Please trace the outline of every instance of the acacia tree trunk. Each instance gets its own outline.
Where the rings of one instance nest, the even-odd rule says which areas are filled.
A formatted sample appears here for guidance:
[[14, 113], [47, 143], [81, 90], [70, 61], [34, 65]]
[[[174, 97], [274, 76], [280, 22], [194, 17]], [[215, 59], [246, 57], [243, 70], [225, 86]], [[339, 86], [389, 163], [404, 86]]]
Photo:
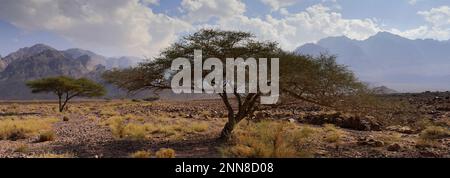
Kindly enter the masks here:
[[62, 101], [62, 94], [58, 94], [59, 103], [59, 107], [57, 108], [59, 108], [59, 112], [63, 112], [62, 104], [63, 106]]
[[225, 93], [220, 95], [228, 111], [228, 121], [225, 125], [221, 132], [220, 138], [219, 139], [223, 141], [227, 141], [231, 139], [232, 133], [237, 124], [245, 118], [250, 115], [254, 112], [256, 108], [255, 103], [256, 105], [256, 101], [259, 96], [259, 94], [249, 94], [242, 102], [242, 99], [240, 95], [236, 93], [235, 94], [236, 98], [238, 101], [238, 111], [236, 115], [229, 101], [226, 93]]
[[67, 105], [68, 101], [72, 98], [73, 98], [73, 96], [69, 96], [69, 93], [66, 93], [66, 96], [64, 102], [62, 102], [62, 96], [59, 96], [59, 111], [62, 112], [63, 112]]
[[239, 122], [245, 118], [246, 117], [238, 116], [234, 116], [234, 113], [229, 113], [228, 117], [228, 121], [225, 125], [221, 132], [220, 140], [224, 140], [225, 141], [230, 140], [233, 131], [235, 127]]

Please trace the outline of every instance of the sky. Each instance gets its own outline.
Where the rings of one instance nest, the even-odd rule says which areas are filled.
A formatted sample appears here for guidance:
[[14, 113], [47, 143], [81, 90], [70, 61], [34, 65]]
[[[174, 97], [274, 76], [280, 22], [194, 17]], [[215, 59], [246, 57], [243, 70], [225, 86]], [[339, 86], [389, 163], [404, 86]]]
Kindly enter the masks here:
[[381, 31], [387, 31], [411, 39], [427, 39], [446, 40], [450, 39], [450, 0], [0, 0], [0, 55], [4, 56], [22, 47], [30, 46], [37, 43], [44, 43], [59, 49], [64, 49], [76, 47], [90, 50], [106, 56], [126, 56], [149, 57], [157, 55], [161, 50], [167, 47], [181, 36], [203, 28], [212, 28], [228, 30], [240, 30], [252, 32], [261, 40], [277, 41], [284, 50], [292, 50], [306, 43], [316, 42], [321, 39], [332, 36], [346, 36], [353, 39], [363, 40]]

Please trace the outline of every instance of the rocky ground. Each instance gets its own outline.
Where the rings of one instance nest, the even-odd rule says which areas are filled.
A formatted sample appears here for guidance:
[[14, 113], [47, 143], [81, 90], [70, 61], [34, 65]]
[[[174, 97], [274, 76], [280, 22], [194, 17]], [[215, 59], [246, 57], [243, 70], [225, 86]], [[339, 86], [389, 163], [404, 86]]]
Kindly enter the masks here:
[[[56, 111], [57, 105], [51, 102], [4, 102], [0, 104], [0, 120], [19, 120], [49, 118], [56, 118], [57, 122], [51, 122], [54, 138], [47, 141], [40, 141], [39, 130], [21, 139], [7, 139], [0, 140], [0, 157], [128, 157], [134, 152], [144, 150], [155, 152], [162, 148], [170, 148], [176, 151], [176, 157], [221, 157], [225, 156], [218, 150], [226, 145], [216, 140], [226, 120], [226, 113], [220, 100], [184, 101], [160, 101], [152, 102], [124, 100], [120, 101], [101, 101], [75, 102], [70, 105], [68, 111], [62, 114]], [[450, 139], [448, 134], [425, 142], [422, 138], [423, 131], [414, 124], [390, 125], [380, 122], [372, 116], [352, 116], [305, 104], [292, 103], [288, 105], [263, 108], [254, 115], [251, 122], [262, 120], [280, 121], [295, 124], [297, 128], [308, 127], [316, 130], [312, 140], [308, 145], [310, 152], [306, 157], [370, 158], [387, 157], [404, 157], [408, 158], [425, 157], [450, 157]], [[428, 118], [432, 124], [448, 130], [450, 121], [450, 94], [442, 93], [416, 94], [387, 96], [390, 98], [407, 101], [415, 105], [423, 116]], [[328, 132], [324, 124], [334, 124], [339, 135], [331, 141], [324, 136]], [[123, 127], [119, 127], [112, 122], [115, 118], [123, 122]], [[125, 134], [117, 132], [117, 128], [124, 129]]]

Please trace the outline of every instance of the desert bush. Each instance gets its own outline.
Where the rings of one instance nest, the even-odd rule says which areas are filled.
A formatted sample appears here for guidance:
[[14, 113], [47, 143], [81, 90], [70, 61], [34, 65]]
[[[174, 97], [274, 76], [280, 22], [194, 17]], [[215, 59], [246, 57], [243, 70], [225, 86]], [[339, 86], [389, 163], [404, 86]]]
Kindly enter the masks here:
[[14, 150], [14, 152], [25, 153], [29, 151], [29, 147], [25, 144], [23, 144], [19, 146]]
[[133, 158], [151, 158], [151, 152], [149, 151], [138, 151], [136, 152], [131, 154], [130, 157]]
[[263, 121], [258, 123], [240, 124], [233, 136], [233, 140], [234, 144], [222, 147], [218, 150], [226, 157], [255, 158], [272, 158], [270, 157], [281, 158], [306, 156], [304, 150], [297, 150], [298, 144], [302, 142], [314, 132], [311, 128], [301, 129], [297, 128], [294, 124], [285, 122], [267, 121]]
[[130, 123], [123, 128], [123, 132], [121, 138], [124, 138], [136, 140], [140, 140], [145, 139], [146, 134], [146, 132], [147, 134], [145, 125]]
[[335, 143], [339, 142], [342, 136], [342, 134], [340, 130], [333, 125], [331, 124], [326, 124], [324, 125], [325, 133], [324, 141], [331, 143]]
[[100, 110], [100, 115], [103, 116], [107, 117], [111, 117], [116, 116], [121, 114], [119, 112], [114, 109], [116, 108], [110, 107], [103, 107], [101, 111]]
[[125, 134], [124, 133], [126, 125], [124, 118], [116, 116], [109, 119], [106, 124], [109, 125], [109, 126], [114, 137], [119, 138], [123, 138]]
[[142, 100], [149, 102], [151, 102], [156, 101], [160, 99], [160, 98], [156, 96], [154, 97], [148, 97]]
[[450, 132], [447, 128], [438, 126], [428, 126], [427, 128], [422, 131], [419, 135], [418, 139], [416, 141], [416, 147], [439, 147], [439, 145], [441, 145], [438, 141], [438, 139], [445, 138], [450, 136]]
[[376, 140], [379, 140], [387, 144], [391, 144], [401, 141], [401, 135], [398, 133], [393, 133], [391, 134], [386, 134], [380, 135], [376, 137]]
[[447, 128], [442, 127], [438, 126], [430, 126], [428, 127], [420, 133], [420, 137], [421, 139], [430, 140], [446, 138], [446, 137], [450, 137], [450, 130]]
[[209, 125], [205, 122], [195, 122], [191, 124], [190, 127], [193, 131], [198, 132], [204, 132], [208, 129]]
[[38, 142], [54, 141], [53, 140], [55, 139], [55, 135], [53, 131], [46, 131], [39, 134]]
[[175, 150], [168, 148], [161, 148], [160, 150], [155, 153], [155, 156], [158, 158], [174, 158], [176, 157]]
[[22, 139], [26, 138], [30, 136], [36, 135], [42, 132], [51, 130], [52, 128], [51, 124], [57, 121], [59, 119], [51, 118], [40, 119], [36, 118], [21, 119], [13, 118], [8, 118], [10, 119], [6, 119], [0, 120], [0, 139], [4, 139], [15, 140]]

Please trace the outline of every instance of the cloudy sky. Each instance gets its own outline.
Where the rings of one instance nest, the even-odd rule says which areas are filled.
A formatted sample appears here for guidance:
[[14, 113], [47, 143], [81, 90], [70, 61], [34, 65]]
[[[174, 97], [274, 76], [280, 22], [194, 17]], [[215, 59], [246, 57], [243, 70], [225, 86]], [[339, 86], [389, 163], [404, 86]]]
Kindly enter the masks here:
[[314, 42], [326, 37], [344, 35], [354, 39], [364, 39], [381, 31], [388, 31], [412, 39], [430, 38], [447, 41], [450, 37], [450, 0], [0, 0], [0, 55], [5, 55], [21, 47], [28, 46], [38, 43], [45, 43], [60, 49], [78, 47], [91, 50], [107, 56], [131, 55], [141, 57], [154, 55], [182, 35], [204, 27], [251, 31], [263, 40], [277, 40], [285, 50], [292, 50], [305, 43]]

